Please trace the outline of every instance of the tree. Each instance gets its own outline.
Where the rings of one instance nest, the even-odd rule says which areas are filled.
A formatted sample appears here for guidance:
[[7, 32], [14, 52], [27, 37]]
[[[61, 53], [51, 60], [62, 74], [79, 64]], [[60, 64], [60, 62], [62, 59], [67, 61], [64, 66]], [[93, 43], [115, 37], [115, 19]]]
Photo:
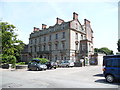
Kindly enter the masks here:
[[2, 44], [1, 46], [2, 52], [1, 50], [2, 54], [1, 53], [2, 57], [2, 62], [5, 63], [9, 63], [13, 64], [13, 68], [15, 65], [15, 64], [17, 56], [21, 55], [20, 54], [20, 50], [22, 50], [24, 45], [23, 46], [23, 42], [22, 41], [17, 39], [17, 34], [15, 33], [16, 29], [17, 28], [13, 25], [6, 22], [0, 22], [0, 28], [2, 31], [0, 33], [0, 38], [2, 38], [2, 42], [1, 40]]
[[107, 55], [113, 55], [113, 51], [107, 48], [107, 47], [103, 47], [99, 49], [97, 48], [95, 48], [94, 51], [96, 53], [103, 53]]
[[39, 60], [40, 63], [45, 64], [47, 62], [49, 62], [49, 60], [45, 58], [33, 58], [33, 60]]
[[117, 47], [119, 53], [120, 51], [120, 39], [119, 39], [117, 44], [118, 48]]

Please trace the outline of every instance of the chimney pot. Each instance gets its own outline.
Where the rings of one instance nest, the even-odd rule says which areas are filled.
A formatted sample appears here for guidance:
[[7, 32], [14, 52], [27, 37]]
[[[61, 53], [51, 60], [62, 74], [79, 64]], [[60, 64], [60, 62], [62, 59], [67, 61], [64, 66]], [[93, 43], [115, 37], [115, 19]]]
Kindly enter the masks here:
[[73, 20], [77, 20], [78, 18], [78, 14], [74, 12], [73, 13]]
[[47, 25], [43, 24], [42, 25], [42, 29], [46, 29]]
[[84, 24], [90, 24], [90, 21], [86, 19], [84, 19]]
[[57, 17], [56, 19], [57, 19], [56, 23], [59, 24], [63, 23], [65, 21]]

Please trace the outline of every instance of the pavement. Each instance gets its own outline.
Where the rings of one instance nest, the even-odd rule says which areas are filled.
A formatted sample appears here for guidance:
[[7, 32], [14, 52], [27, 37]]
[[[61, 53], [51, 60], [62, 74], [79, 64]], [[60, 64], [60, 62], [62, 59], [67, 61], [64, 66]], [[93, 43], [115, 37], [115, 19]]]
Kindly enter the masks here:
[[102, 66], [85, 66], [87, 67], [82, 67], [64, 68], [59, 68], [50, 70], [42, 71], [29, 71], [26, 69], [10, 70], [12, 69], [5, 70], [7, 69], [0, 69], [0, 80], [2, 80], [0, 84], [2, 88], [118, 88], [120, 84], [120, 83], [109, 83], [105, 82], [105, 79], [102, 74]]

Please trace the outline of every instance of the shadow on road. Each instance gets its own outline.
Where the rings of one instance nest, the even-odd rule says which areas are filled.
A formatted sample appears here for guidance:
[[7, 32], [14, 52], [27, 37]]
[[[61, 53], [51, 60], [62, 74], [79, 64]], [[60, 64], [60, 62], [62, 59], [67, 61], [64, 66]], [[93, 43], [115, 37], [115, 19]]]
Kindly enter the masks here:
[[[117, 81], [113, 83], [109, 83], [105, 81], [107, 80], [103, 79], [97, 79], [99, 80], [95, 80], [95, 82], [100, 83], [108, 84], [115, 85], [120, 85], [120, 82]], [[103, 74], [97, 74], [95, 75], [92, 76], [99, 77], [104, 77]]]
[[114, 85], [120, 85], [120, 83], [119, 82], [109, 83], [104, 80], [106, 79], [99, 79], [94, 82], [101, 83]]
[[94, 76], [103, 77], [103, 74], [95, 74], [97, 75], [92, 75]]

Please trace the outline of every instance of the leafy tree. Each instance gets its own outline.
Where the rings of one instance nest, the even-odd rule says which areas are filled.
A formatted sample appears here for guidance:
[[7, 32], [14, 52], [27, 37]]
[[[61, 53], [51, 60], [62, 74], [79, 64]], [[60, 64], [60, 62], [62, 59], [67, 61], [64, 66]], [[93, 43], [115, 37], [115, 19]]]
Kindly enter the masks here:
[[95, 48], [94, 51], [96, 53], [103, 53], [107, 55], [112, 55], [113, 53], [114, 52], [106, 47], [103, 47], [99, 49], [97, 48]]
[[117, 47], [119, 53], [120, 51], [120, 39], [119, 39], [117, 44], [118, 48]]
[[17, 39], [17, 34], [15, 33], [16, 29], [17, 28], [13, 25], [6, 22], [0, 22], [0, 28], [2, 31], [0, 33], [0, 38], [2, 38], [2, 42], [1, 40], [2, 44], [1, 47], [2, 51], [0, 52], [2, 52], [1, 57], [2, 55], [2, 62], [5, 63], [12, 63], [13, 67], [15, 67], [15, 64], [17, 56], [21, 55], [20, 54], [20, 50], [22, 50], [24, 45], [22, 41]]
[[49, 60], [45, 58], [33, 58], [33, 60], [37, 60], [35, 59], [39, 60], [39, 62], [43, 64], [47, 62], [49, 62]]

